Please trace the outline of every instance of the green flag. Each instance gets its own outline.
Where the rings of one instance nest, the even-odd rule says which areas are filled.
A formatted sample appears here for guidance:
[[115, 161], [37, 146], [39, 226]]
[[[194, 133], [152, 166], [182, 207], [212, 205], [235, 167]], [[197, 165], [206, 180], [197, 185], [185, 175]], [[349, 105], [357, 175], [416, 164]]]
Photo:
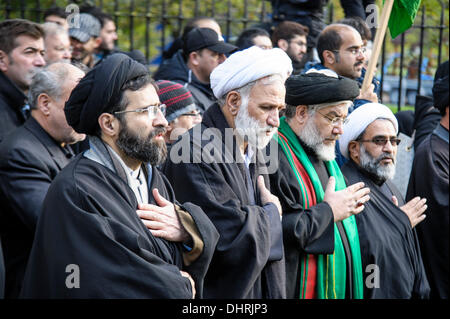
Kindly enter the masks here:
[[420, 5], [421, 0], [394, 0], [392, 11], [389, 20], [388, 25], [390, 32], [392, 38], [396, 38], [397, 36], [405, 31], [411, 27], [413, 23]]

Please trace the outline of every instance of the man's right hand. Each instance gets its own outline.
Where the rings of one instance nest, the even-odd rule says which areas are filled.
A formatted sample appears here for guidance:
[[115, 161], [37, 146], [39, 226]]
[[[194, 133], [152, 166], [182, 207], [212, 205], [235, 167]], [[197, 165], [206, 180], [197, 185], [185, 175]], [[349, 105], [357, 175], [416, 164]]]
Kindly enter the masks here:
[[277, 196], [274, 195], [266, 188], [263, 176], [259, 175], [257, 179], [257, 183], [260, 193], [261, 203], [264, 205], [270, 202], [274, 204], [277, 208], [280, 215], [281, 217], [282, 215], [282, 210], [281, 205]]
[[364, 209], [364, 205], [370, 198], [368, 194], [370, 193], [370, 189], [364, 186], [364, 182], [355, 183], [340, 191], [335, 191], [335, 179], [333, 176], [329, 178], [326, 188], [323, 201], [328, 203], [332, 209], [335, 222], [341, 221], [353, 215], [360, 213]]

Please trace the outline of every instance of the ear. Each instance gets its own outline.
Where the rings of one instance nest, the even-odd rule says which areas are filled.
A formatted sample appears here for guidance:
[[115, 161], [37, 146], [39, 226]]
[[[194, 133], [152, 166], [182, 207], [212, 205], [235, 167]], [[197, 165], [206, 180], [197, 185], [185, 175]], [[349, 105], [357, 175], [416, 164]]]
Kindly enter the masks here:
[[239, 109], [241, 105], [241, 94], [236, 91], [231, 91], [227, 94], [226, 99], [226, 106], [233, 117], [236, 117], [238, 113]]
[[0, 69], [2, 72], [6, 72], [8, 70], [9, 60], [8, 55], [2, 50], [0, 50]]
[[188, 60], [189, 61], [193, 64], [191, 65], [198, 66], [200, 63], [199, 58], [198, 60], [199, 55], [197, 51], [192, 51], [194, 52], [189, 53]]
[[308, 118], [308, 113], [307, 106], [305, 105], [298, 105], [296, 108], [296, 113], [295, 117], [300, 124], [305, 124]]
[[49, 116], [50, 114], [50, 103], [52, 102], [52, 98], [45, 93], [42, 93], [38, 96], [37, 101], [37, 108], [41, 111], [44, 116]]
[[120, 127], [119, 121], [112, 114], [108, 113], [102, 113], [99, 117], [98, 119], [98, 123], [101, 129], [102, 133], [103, 134], [109, 137], [113, 137], [117, 135], [118, 135]]
[[336, 63], [336, 58], [335, 53], [329, 50], [324, 50], [322, 54], [323, 55], [324, 63], [330, 65], [334, 65], [332, 64]]
[[349, 142], [348, 147], [349, 157], [358, 164], [359, 164], [360, 160], [359, 156], [360, 152], [360, 143], [359, 143], [356, 141], [350, 141], [350, 144]]
[[96, 37], [94, 40], [94, 48], [99, 48], [102, 42], [102, 38], [99, 36], [100, 37]]
[[280, 48], [284, 51], [286, 51], [288, 48], [289, 44], [287, 40], [283, 39], [279, 39], [277, 42], [277, 46]]

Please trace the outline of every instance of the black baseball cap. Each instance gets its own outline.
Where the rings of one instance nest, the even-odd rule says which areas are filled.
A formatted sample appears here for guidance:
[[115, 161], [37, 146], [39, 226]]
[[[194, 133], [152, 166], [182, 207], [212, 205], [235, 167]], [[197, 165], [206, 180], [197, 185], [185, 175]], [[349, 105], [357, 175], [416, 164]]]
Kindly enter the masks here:
[[215, 31], [209, 28], [195, 28], [186, 35], [184, 40], [184, 44], [183, 49], [186, 54], [199, 50], [206, 48], [215, 52], [225, 54], [229, 54], [239, 49], [235, 46], [224, 42]]

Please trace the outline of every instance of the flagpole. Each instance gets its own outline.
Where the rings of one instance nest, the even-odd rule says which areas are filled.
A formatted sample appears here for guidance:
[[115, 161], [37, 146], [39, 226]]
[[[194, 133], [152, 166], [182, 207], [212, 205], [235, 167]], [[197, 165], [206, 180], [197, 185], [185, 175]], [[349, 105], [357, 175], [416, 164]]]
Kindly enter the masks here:
[[394, 0], [386, 0], [379, 20], [379, 26], [377, 31], [375, 37], [372, 53], [369, 62], [368, 68], [366, 71], [364, 79], [361, 90], [363, 92], [367, 90], [372, 81], [377, 62], [380, 54], [383, 42], [384, 37], [386, 33], [387, 27], [392, 9]]

